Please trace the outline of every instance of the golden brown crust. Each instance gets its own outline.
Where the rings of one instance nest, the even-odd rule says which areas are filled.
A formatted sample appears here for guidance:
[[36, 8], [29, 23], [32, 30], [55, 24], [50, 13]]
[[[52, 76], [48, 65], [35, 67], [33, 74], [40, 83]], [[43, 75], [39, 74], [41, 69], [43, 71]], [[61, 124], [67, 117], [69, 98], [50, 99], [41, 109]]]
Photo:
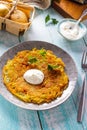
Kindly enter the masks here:
[[[67, 75], [64, 70], [65, 66], [65, 65], [61, 58], [56, 57], [53, 53], [52, 51], [43, 49], [39, 50], [35, 48], [32, 50], [26, 50], [19, 52], [15, 56], [12, 60], [8, 60], [6, 64], [3, 68], [3, 81], [9, 91], [20, 99], [26, 102], [29, 102], [39, 104], [44, 103], [48, 103], [61, 96], [63, 92], [68, 86], [69, 79]], [[32, 85], [28, 83], [24, 80], [23, 75], [27, 70], [31, 69], [33, 68], [38, 69], [42, 71], [43, 72], [45, 77], [43, 82], [39, 85]]]

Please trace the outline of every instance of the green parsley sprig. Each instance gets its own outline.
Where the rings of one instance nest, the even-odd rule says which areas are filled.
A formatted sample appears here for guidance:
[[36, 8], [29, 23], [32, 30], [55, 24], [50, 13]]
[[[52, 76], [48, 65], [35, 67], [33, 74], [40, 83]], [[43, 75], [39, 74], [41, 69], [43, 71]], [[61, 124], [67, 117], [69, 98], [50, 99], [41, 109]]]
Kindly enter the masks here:
[[28, 63], [32, 64], [38, 61], [37, 60], [35, 57], [29, 57], [29, 59]]
[[51, 18], [49, 14], [45, 17], [45, 24], [49, 24], [50, 23], [56, 25], [58, 22], [59, 21], [54, 18]]
[[48, 64], [48, 69], [49, 71], [56, 70], [59, 66], [58, 65], [54, 65]]

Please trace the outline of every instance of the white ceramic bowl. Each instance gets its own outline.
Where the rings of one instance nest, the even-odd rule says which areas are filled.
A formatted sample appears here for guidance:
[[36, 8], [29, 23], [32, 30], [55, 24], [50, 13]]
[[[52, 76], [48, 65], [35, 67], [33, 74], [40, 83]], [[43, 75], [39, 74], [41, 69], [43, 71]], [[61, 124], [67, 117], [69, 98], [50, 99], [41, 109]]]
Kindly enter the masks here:
[[[76, 41], [84, 37], [84, 36], [87, 32], [87, 30], [86, 26], [82, 23], [80, 22], [78, 26], [78, 28], [75, 32], [75, 30], [71, 29], [70, 31], [69, 29], [68, 32], [64, 32], [66, 31], [66, 28], [70, 29], [68, 28], [72, 25], [69, 24], [72, 24], [74, 28], [74, 26], [77, 20], [65, 18], [66, 19], [64, 19], [58, 23], [58, 32], [66, 39], [70, 41]], [[77, 36], [77, 32], [76, 31], [78, 31], [78, 35]], [[65, 28], [65, 26], [66, 26], [66, 27]], [[72, 33], [72, 31], [73, 31], [73, 32]], [[71, 37], [71, 35], [72, 35], [72, 36]]]

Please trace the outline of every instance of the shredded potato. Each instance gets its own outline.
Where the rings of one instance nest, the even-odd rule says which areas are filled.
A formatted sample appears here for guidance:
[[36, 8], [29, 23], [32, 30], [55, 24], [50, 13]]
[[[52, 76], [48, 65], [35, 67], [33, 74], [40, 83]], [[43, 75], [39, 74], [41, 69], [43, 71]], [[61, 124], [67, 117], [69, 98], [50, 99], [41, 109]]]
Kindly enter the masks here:
[[[39, 50], [35, 48], [31, 50], [26, 50], [18, 52], [17, 55], [15, 55], [13, 59], [7, 61], [6, 65], [3, 68], [3, 81], [9, 91], [14, 95], [20, 99], [25, 102], [33, 103], [37, 104], [48, 103], [61, 96], [63, 92], [68, 86], [69, 80], [68, 76], [65, 72], [65, 65], [61, 58], [59, 58], [55, 55], [54, 55], [52, 51], [43, 49], [43, 48]], [[41, 84], [37, 85], [32, 85], [25, 81], [23, 77], [24, 74], [27, 70], [32, 69], [34, 69], [32, 68], [41, 70], [44, 74], [44, 80]]]

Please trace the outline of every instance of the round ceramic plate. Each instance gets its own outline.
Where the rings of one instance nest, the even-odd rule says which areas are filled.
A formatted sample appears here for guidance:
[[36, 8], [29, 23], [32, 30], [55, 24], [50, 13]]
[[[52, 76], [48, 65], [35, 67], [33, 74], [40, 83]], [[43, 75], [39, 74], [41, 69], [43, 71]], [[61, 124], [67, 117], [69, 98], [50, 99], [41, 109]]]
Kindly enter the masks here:
[[[67, 99], [68, 99], [71, 94], [73, 91], [74, 90], [77, 78], [77, 71], [76, 66], [73, 60], [70, 55], [60, 48], [59, 47], [49, 43], [40, 41], [26, 41], [28, 42], [21, 43], [16, 46], [13, 47], [3, 54], [0, 59], [0, 94], [6, 99], [12, 103], [18, 106], [26, 109], [37, 110], [42, 110], [49, 109], [61, 104], [62, 103]], [[3, 66], [5, 65], [8, 59], [12, 59], [17, 53], [18, 52], [22, 50], [26, 50], [27, 49], [32, 50], [30, 49], [34, 48], [36, 47], [38, 49], [44, 48], [47, 49], [52, 50], [56, 56], [61, 57], [64, 62], [66, 65], [66, 66], [65, 70], [69, 77], [69, 84], [67, 89], [63, 92], [62, 96], [49, 103], [44, 103], [40, 105], [35, 104], [31, 103], [26, 103], [20, 100], [13, 95], [9, 92], [4, 84], [3, 85], [2, 70]]]

